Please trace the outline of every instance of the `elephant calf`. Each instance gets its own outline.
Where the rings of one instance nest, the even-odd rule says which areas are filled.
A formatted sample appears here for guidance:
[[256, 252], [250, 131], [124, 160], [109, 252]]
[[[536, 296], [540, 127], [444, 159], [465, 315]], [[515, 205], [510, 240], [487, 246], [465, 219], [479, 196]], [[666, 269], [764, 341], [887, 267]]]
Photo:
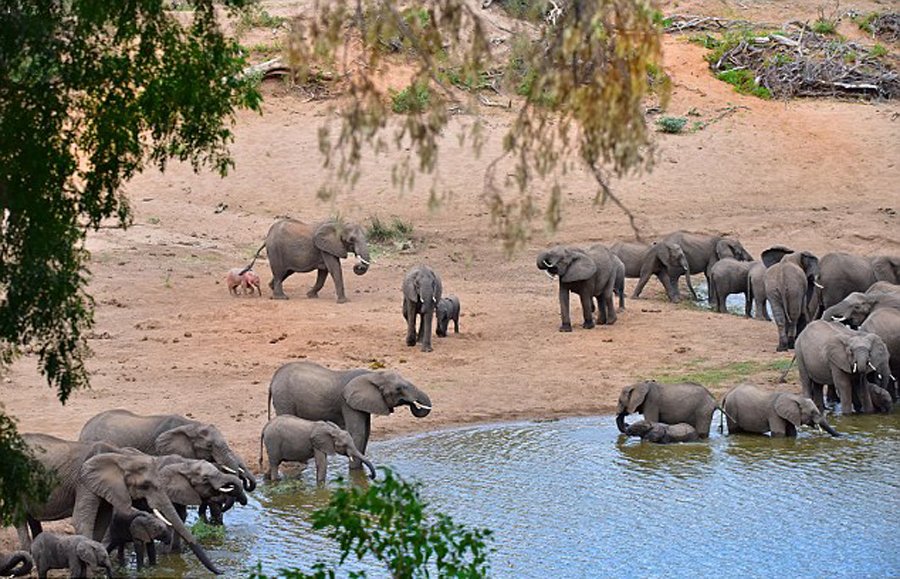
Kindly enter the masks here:
[[750, 288], [748, 281], [751, 268], [760, 262], [739, 261], [733, 258], [728, 257], [715, 262], [709, 269], [709, 295], [710, 301], [714, 306], [715, 311], [722, 313], [727, 313], [726, 303], [728, 295], [738, 293], [745, 295], [745, 316], [750, 318], [752, 303]]
[[691, 442], [699, 440], [699, 436], [696, 429], [689, 424], [681, 423], [670, 425], [659, 423], [653, 423], [645, 420], [641, 420], [630, 425], [626, 428], [625, 435], [630, 436], [639, 437], [644, 441], [662, 444], [685, 442]]
[[460, 304], [459, 299], [455, 296], [451, 295], [440, 300], [437, 305], [437, 325], [436, 334], [440, 337], [446, 337], [450, 321], [454, 322], [454, 333], [459, 333], [459, 326]]
[[171, 544], [172, 530], [157, 517], [145, 512], [137, 512], [125, 516], [116, 514], [110, 527], [106, 549], [110, 554], [116, 549], [119, 566], [125, 566], [124, 550], [128, 543], [133, 543], [136, 556], [136, 564], [139, 571], [143, 568], [145, 552], [150, 566], [156, 565], [156, 553], [154, 545], [154, 540], [159, 540], [165, 544]]
[[765, 391], [753, 385], [738, 385], [730, 390], [722, 400], [722, 407], [726, 417], [729, 434], [741, 432], [763, 434], [769, 432], [773, 437], [796, 436], [798, 427], [802, 425], [819, 426], [833, 436], [840, 436], [825, 420], [822, 413], [811, 399], [797, 394]]
[[46, 579], [48, 571], [52, 569], [68, 569], [71, 577], [75, 578], [94, 577], [99, 569], [104, 568], [108, 577], [112, 575], [112, 566], [106, 549], [98, 542], [81, 535], [59, 535], [43, 532], [32, 542], [32, 554], [39, 579]]
[[368, 468], [372, 479], [376, 477], [375, 469], [371, 462], [358, 450], [349, 433], [330, 421], [311, 421], [288, 415], [281, 415], [269, 421], [263, 429], [260, 442], [260, 469], [262, 465], [262, 446], [265, 446], [269, 461], [269, 468], [265, 474], [267, 480], [278, 479], [278, 466], [284, 461], [306, 462], [311, 458], [315, 457], [317, 482], [320, 486], [326, 482], [327, 460], [328, 455], [340, 454], [359, 461]]

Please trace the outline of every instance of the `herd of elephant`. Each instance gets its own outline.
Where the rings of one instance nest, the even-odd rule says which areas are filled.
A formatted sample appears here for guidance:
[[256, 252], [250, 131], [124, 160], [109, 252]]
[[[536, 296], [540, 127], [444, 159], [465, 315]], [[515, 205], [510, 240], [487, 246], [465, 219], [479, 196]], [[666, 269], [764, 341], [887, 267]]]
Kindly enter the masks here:
[[[730, 431], [792, 436], [804, 424], [838, 434], [825, 420], [824, 386], [830, 386], [828, 401], [841, 403], [842, 413], [889, 411], [898, 394], [896, 377], [900, 369], [900, 257], [866, 258], [839, 253], [817, 256], [779, 246], [765, 250], [759, 263], [734, 239], [678, 231], [649, 244], [621, 243], [588, 247], [556, 246], [538, 254], [537, 267], [559, 280], [560, 331], [570, 332], [569, 293], [580, 296], [584, 329], [600, 324], [613, 324], [625, 303], [624, 278], [640, 278], [632, 297], [637, 298], [653, 275], [661, 282], [670, 301], [680, 301], [679, 280], [683, 275], [696, 300], [690, 274], [705, 274], [711, 303], [722, 313], [729, 293], [744, 293], [749, 317], [754, 304], [757, 319], [768, 319], [767, 300], [779, 333], [778, 350], [794, 348], [803, 394], [768, 392], [747, 384], [734, 387], [718, 402], [700, 383], [662, 384], [650, 380], [626, 386], [619, 397], [616, 423], [621, 433], [660, 443], [690, 441], [708, 437], [715, 409], [723, 412]], [[92, 576], [98, 570], [115, 573], [108, 555], [116, 551], [122, 564], [125, 544], [133, 543], [138, 567], [156, 562], [155, 540], [178, 552], [183, 540], [210, 572], [220, 572], [185, 524], [188, 506], [199, 507], [200, 517], [216, 525], [235, 503], [246, 504], [256, 478], [215, 426], [176, 415], [141, 416], [122, 409], [102, 412], [85, 423], [77, 442], [37, 433], [23, 435], [39, 462], [53, 475], [54, 487], [46, 502], [28, 505], [26, 523], [17, 528], [23, 550], [0, 558], [0, 576], [28, 574], [36, 566], [40, 578], [50, 569], [67, 568], [73, 577]], [[274, 373], [268, 392], [269, 419], [260, 436], [259, 470], [263, 468], [263, 447], [268, 457], [267, 479], [277, 478], [280, 463], [315, 461], [317, 483], [325, 482], [328, 455], [346, 455], [352, 472], [367, 468], [372, 479], [377, 473], [366, 453], [373, 415], [386, 415], [404, 405], [419, 419], [432, 411], [430, 396], [396, 372], [359, 369], [336, 371], [308, 361], [287, 363]], [[317, 278], [307, 297], [316, 298], [330, 274], [340, 303], [347, 302], [340, 263], [352, 252], [358, 257], [353, 272], [362, 276], [372, 264], [363, 228], [333, 220], [311, 225], [284, 218], [273, 225], [252, 263], [234, 275], [247, 273], [264, 247], [272, 270], [272, 297], [286, 300], [282, 283], [293, 273], [317, 271]], [[441, 279], [425, 265], [412, 268], [403, 280], [403, 314], [407, 324], [406, 344], [431, 351], [432, 316], [438, 315], [437, 335], [445, 337], [451, 320], [458, 332], [459, 299], [443, 296]], [[42, 531], [41, 522], [72, 517], [77, 535], [64, 536]], [[644, 420], [628, 425], [624, 419], [637, 412]]]

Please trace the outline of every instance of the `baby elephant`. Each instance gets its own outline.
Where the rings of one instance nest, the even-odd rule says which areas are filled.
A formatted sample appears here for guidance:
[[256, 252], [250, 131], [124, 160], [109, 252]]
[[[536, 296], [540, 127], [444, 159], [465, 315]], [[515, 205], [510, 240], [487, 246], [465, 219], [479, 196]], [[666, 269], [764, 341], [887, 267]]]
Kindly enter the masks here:
[[348, 432], [342, 429], [332, 422], [320, 421], [311, 421], [288, 415], [280, 415], [269, 421], [263, 429], [260, 444], [260, 469], [262, 465], [262, 448], [264, 444], [269, 458], [269, 468], [265, 475], [266, 480], [278, 479], [278, 468], [281, 462], [286, 461], [306, 462], [311, 458], [315, 457], [317, 482], [320, 486], [326, 482], [327, 455], [342, 454], [351, 459], [357, 459], [369, 469], [371, 478], [375, 480], [376, 474], [374, 466], [357, 448]]
[[171, 532], [168, 526], [155, 516], [145, 512], [138, 512], [130, 515], [115, 515], [111, 524], [107, 549], [108, 553], [112, 553], [116, 548], [119, 566], [125, 564], [124, 550], [127, 543], [133, 543], [136, 555], [137, 570], [142, 570], [145, 552], [147, 554], [150, 567], [156, 565], [156, 554], [154, 541], [159, 540], [168, 545], [171, 541]]
[[260, 277], [252, 269], [244, 268], [232, 268], [228, 273], [226, 280], [230, 293], [235, 296], [239, 295], [237, 290], [239, 286], [245, 295], [248, 290], [252, 296], [255, 289], [259, 296], [261, 296], [260, 281]]
[[639, 437], [644, 441], [662, 444], [685, 442], [691, 442], [699, 440], [699, 436], [697, 430], [689, 424], [683, 423], [671, 425], [660, 423], [654, 423], [644, 420], [640, 420], [626, 427], [625, 435], [630, 436]]
[[437, 305], [437, 325], [436, 334], [440, 337], [446, 337], [450, 321], [452, 320], [454, 324], [454, 333], [459, 333], [459, 327], [460, 303], [458, 298], [454, 294], [440, 300]]
[[33, 567], [33, 562], [31, 554], [26, 551], [15, 551], [7, 555], [0, 553], [0, 577], [10, 577], [29, 576]]
[[42, 532], [37, 536], [32, 544], [32, 554], [37, 571], [39, 579], [46, 579], [48, 570], [53, 569], [68, 569], [71, 578], [81, 578], [94, 577], [100, 568], [106, 569], [106, 576], [112, 577], [112, 566], [106, 549], [98, 542], [81, 535], [58, 535], [46, 532]]

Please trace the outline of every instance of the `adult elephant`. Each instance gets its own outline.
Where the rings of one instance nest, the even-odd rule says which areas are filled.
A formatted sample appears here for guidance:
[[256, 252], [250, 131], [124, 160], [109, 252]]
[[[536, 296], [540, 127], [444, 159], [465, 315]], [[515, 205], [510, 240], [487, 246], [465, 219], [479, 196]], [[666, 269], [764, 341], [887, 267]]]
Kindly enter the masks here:
[[624, 276], [627, 278], [640, 278], [645, 255], [651, 246], [647, 244], [639, 242], [622, 242], [618, 241], [609, 246], [609, 250], [622, 261], [624, 268]]
[[[423, 352], [429, 352], [433, 350], [431, 341], [432, 327], [437, 304], [442, 300], [442, 282], [437, 273], [427, 265], [418, 265], [409, 270], [405, 276], [402, 285], [403, 298], [402, 303], [403, 316], [407, 324], [406, 346], [415, 346], [417, 342], [422, 344], [421, 348]], [[417, 331], [417, 321], [419, 326]]]
[[766, 296], [772, 310], [772, 316], [778, 329], [779, 338], [776, 351], [785, 351], [793, 348], [797, 336], [812, 318], [809, 309], [819, 269], [817, 257], [807, 251], [800, 252], [781, 246], [776, 246], [763, 251], [762, 260], [767, 268], [765, 279]]
[[[690, 284], [689, 274], [703, 273], [709, 282], [709, 269], [717, 260], [729, 257], [742, 261], [753, 261], [752, 257], [737, 240], [717, 235], [698, 234], [681, 231], [676, 231], [665, 236], [649, 249], [642, 264], [641, 277], [632, 297], [638, 297], [651, 276], [655, 274], [663, 284], [671, 302], [681, 301], [678, 286], [678, 279], [683, 275], [687, 275], [689, 289], [696, 299], [696, 295]], [[672, 252], [676, 244], [684, 255], [684, 260], [679, 259]]]
[[[371, 428], [371, 415], [388, 415], [399, 406], [407, 406], [414, 417], [423, 418], [431, 412], [432, 404], [427, 394], [395, 372], [358, 369], [335, 371], [314, 363], [301, 361], [288, 363], [280, 367], [274, 374], [269, 387], [267, 408], [271, 419], [271, 406], [277, 415], [291, 415], [310, 420], [330, 421], [349, 432], [358, 450], [365, 455]], [[351, 469], [362, 469], [362, 464], [355, 457], [351, 462]]]
[[5, 577], [16, 577], [29, 575], [33, 566], [33, 560], [31, 554], [26, 551], [15, 551], [8, 554], [0, 554], [0, 576]]
[[580, 298], [583, 316], [582, 328], [589, 329], [595, 326], [593, 319], [593, 299], [597, 297], [598, 307], [598, 324], [614, 324], [617, 318], [613, 296], [616, 279], [616, 265], [613, 254], [605, 246], [597, 244], [585, 250], [577, 247], [558, 245], [540, 253], [536, 261], [538, 269], [544, 271], [552, 278], [558, 278], [559, 286], [559, 297], [561, 324], [559, 330], [565, 332], [572, 332], [569, 303], [569, 292], [576, 293]]
[[890, 378], [889, 353], [883, 340], [874, 334], [853, 330], [839, 323], [818, 320], [809, 324], [797, 338], [796, 349], [796, 360], [801, 382], [803, 395], [812, 399], [820, 410], [824, 410], [823, 385], [830, 385], [834, 387], [841, 401], [842, 414], [852, 414], [858, 406], [862, 413], [873, 413], [874, 409], [867, 382], [870, 381], [883, 388], [887, 389]]
[[886, 390], [890, 393], [892, 400], [896, 401], [900, 395], [900, 389], [898, 383], [898, 377], [900, 377], [900, 310], [891, 308], [880, 308], [872, 312], [860, 326], [860, 331], [872, 333], [879, 336], [885, 344], [889, 353], [890, 378], [888, 382], [889, 386]]
[[769, 432], [773, 437], [796, 436], [797, 430], [801, 425], [818, 426], [833, 436], [839, 436], [838, 432], [827, 423], [821, 411], [811, 399], [797, 394], [765, 391], [753, 385], [738, 385], [727, 392], [721, 402], [727, 422], [729, 435], [741, 432], [763, 434]]
[[314, 224], [308, 224], [292, 219], [280, 219], [270, 227], [264, 244], [257, 252], [256, 257], [265, 247], [273, 277], [269, 283], [274, 299], [289, 299], [283, 290], [283, 282], [294, 273], [318, 272], [316, 281], [306, 294], [310, 298], [317, 298], [329, 273], [333, 279], [338, 303], [347, 302], [342, 274], [341, 261], [351, 252], [356, 255], [357, 261], [353, 268], [354, 274], [361, 275], [366, 273], [371, 262], [365, 232], [361, 226], [332, 219]]
[[877, 282], [864, 293], [854, 292], [845, 297], [842, 301], [826, 309], [821, 318], [826, 321], [837, 321], [854, 328], [859, 328], [871, 314], [880, 309], [889, 309], [900, 310], [900, 286], [890, 285], [883, 282]]
[[102, 412], [88, 420], [79, 436], [79, 441], [103, 441], [119, 447], [131, 447], [151, 455], [176, 454], [186, 458], [206, 460], [214, 464], [223, 471], [240, 477], [245, 490], [252, 491], [257, 486], [253, 474], [243, 461], [230, 447], [221, 432], [213, 424], [206, 424], [174, 414], [154, 415], [138, 415], [122, 408]]
[[754, 319], [765, 321], [771, 321], [768, 311], [767, 306], [766, 288], [765, 281], [767, 269], [764, 263], [757, 261], [753, 261], [748, 272], [748, 290], [753, 299], [754, 315]]
[[[130, 516], [138, 511], [131, 506], [134, 501], [144, 500], [153, 512], [187, 542], [200, 560], [211, 572], [220, 573], [182, 521], [164, 490], [162, 481], [152, 457], [134, 452], [122, 453], [105, 443], [70, 441], [44, 434], [26, 433], [23, 438], [44, 468], [53, 475], [55, 483], [48, 498], [41, 504], [28, 505], [28, 521], [35, 535], [41, 533], [39, 521], [53, 521], [71, 517], [75, 519], [76, 532], [98, 541], [102, 540], [114, 512], [122, 516]], [[23, 548], [28, 548], [30, 541], [23, 525], [18, 528]]]
[[626, 434], [628, 426], [624, 419], [630, 414], [641, 413], [646, 421], [653, 423], [661, 422], [670, 425], [685, 423], [694, 427], [701, 438], [708, 437], [713, 414], [717, 406], [715, 399], [709, 391], [701, 385], [693, 382], [670, 384], [663, 384], [652, 381], [643, 381], [623, 387], [618, 400], [616, 422], [619, 432]]
[[711, 266], [709, 274], [709, 296], [713, 303], [715, 311], [722, 313], [727, 313], [726, 303], [728, 295], [737, 293], [744, 294], [745, 316], [750, 318], [752, 307], [752, 301], [749, 283], [749, 273], [753, 265], [760, 262], [753, 262], [739, 261], [730, 257], [719, 260]]

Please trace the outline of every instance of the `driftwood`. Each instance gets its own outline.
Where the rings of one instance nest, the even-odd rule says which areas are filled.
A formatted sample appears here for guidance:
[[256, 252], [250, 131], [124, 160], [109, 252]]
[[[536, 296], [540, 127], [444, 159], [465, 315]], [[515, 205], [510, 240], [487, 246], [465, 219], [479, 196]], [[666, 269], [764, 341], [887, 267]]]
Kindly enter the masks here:
[[665, 18], [667, 23], [664, 29], [665, 32], [682, 32], [686, 30], [725, 30], [738, 27], [746, 27], [750, 25], [749, 21], [739, 20], [731, 20], [715, 17], [676, 14]]
[[874, 36], [889, 42], [896, 42], [900, 41], [900, 13], [887, 13], [876, 16], [869, 25]]

